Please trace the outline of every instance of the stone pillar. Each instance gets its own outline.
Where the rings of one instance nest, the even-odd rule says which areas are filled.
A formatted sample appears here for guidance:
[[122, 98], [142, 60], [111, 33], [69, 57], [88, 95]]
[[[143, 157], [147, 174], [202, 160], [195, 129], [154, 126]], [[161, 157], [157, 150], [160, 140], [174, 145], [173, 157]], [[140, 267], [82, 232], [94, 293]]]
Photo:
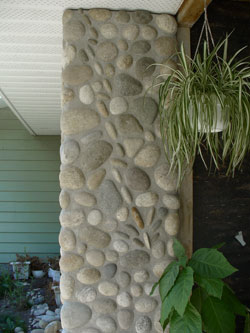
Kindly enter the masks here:
[[179, 200], [175, 192], [176, 179], [168, 175], [168, 169], [161, 140], [157, 115], [157, 89], [147, 89], [152, 85], [154, 76], [160, 73], [168, 73], [171, 68], [150, 66], [156, 63], [162, 63], [168, 66], [175, 66], [174, 61], [167, 59], [175, 52], [177, 25], [175, 19], [167, 14], [157, 15], [142, 11], [130, 12], [123, 11], [115, 12], [103, 9], [81, 10], [66, 10], [63, 17], [64, 31], [64, 66], [62, 75], [63, 85], [61, 128], [62, 134], [60, 183], [61, 187], [60, 202], [62, 209], [60, 216], [61, 230], [59, 238], [61, 249], [60, 267], [62, 274], [60, 286], [63, 305], [61, 313], [64, 332], [85, 333], [99, 333], [126, 332], [133, 333], [162, 332], [159, 322], [160, 312], [160, 295], [149, 296], [153, 284], [161, 275], [164, 269], [173, 258], [172, 237], [177, 235], [179, 228]]

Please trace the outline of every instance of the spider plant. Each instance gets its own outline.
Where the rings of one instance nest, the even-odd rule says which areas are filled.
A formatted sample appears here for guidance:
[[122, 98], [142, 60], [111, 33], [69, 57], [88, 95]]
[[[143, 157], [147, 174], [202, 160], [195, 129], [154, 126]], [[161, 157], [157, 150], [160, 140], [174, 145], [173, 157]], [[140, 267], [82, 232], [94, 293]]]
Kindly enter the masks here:
[[[166, 155], [170, 165], [170, 170], [177, 170], [179, 186], [188, 169], [192, 167], [197, 153], [201, 156], [203, 163], [207, 166], [202, 154], [202, 146], [206, 148], [211, 155], [211, 159], [217, 170], [227, 161], [227, 175], [234, 175], [235, 169], [240, 166], [250, 147], [250, 66], [246, 59], [240, 60], [235, 59], [243, 49], [238, 50], [229, 60], [227, 55], [228, 45], [228, 35], [224, 40], [213, 47], [210, 52], [208, 42], [204, 41], [201, 54], [197, 52], [193, 59], [189, 58], [185, 53], [183, 45], [177, 55], [179, 65], [178, 69], [173, 69], [171, 74], [166, 77], [160, 85], [159, 92], [159, 109], [161, 134]], [[213, 128], [219, 120], [223, 122], [222, 133], [213, 132]]]

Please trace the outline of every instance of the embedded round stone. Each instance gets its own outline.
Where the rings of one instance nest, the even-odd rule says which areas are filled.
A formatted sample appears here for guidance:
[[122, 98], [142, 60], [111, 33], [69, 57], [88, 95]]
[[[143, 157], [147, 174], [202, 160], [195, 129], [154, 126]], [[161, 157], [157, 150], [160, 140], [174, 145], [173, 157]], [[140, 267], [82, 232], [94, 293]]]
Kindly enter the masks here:
[[144, 142], [143, 139], [129, 138], [123, 141], [126, 153], [129, 158], [134, 157], [134, 156], [142, 146]]
[[78, 241], [76, 248], [78, 254], [83, 255], [84, 255], [87, 249], [87, 245], [85, 243], [79, 242]]
[[117, 296], [117, 304], [122, 307], [130, 307], [132, 302], [132, 298], [130, 294], [127, 292], [123, 292], [118, 295]]
[[73, 140], [67, 140], [69, 141], [65, 141], [63, 145], [61, 146], [60, 150], [61, 162], [65, 164], [70, 164], [74, 162], [78, 157], [80, 152], [80, 148], [77, 142]]
[[92, 86], [93, 90], [96, 92], [100, 92], [103, 87], [103, 86], [102, 82], [98, 81], [97, 81], [93, 83]]
[[124, 40], [122, 39], [118, 41], [117, 44], [117, 45], [119, 49], [120, 50], [124, 51], [128, 50], [128, 43]]
[[167, 194], [163, 196], [162, 200], [164, 204], [168, 209], [177, 210], [180, 208], [180, 202], [177, 196], [175, 195], [173, 195]]
[[119, 256], [117, 252], [113, 250], [108, 250], [106, 253], [106, 257], [107, 261], [114, 262], [116, 262], [117, 261]]
[[147, 24], [152, 21], [153, 17], [148, 11], [139, 10], [132, 13], [132, 19], [133, 19], [135, 23], [142, 24]]
[[90, 109], [82, 109], [78, 108], [80, 109], [75, 109], [63, 112], [61, 118], [61, 129], [63, 134], [67, 135], [76, 134], [80, 132], [82, 133], [90, 130], [94, 128], [99, 125], [100, 121], [100, 118], [98, 114], [94, 111]]
[[98, 298], [93, 305], [93, 310], [98, 313], [105, 314], [107, 314], [115, 312], [117, 307], [116, 302], [111, 299], [105, 298]]
[[74, 91], [68, 88], [63, 88], [62, 93], [62, 103], [63, 105], [68, 102], [72, 100], [74, 97], [75, 96]]
[[104, 169], [100, 169], [94, 172], [89, 176], [87, 181], [87, 185], [90, 190], [94, 190], [98, 188], [101, 184], [106, 174], [106, 170]]
[[167, 243], [167, 251], [169, 256], [174, 257], [175, 257], [175, 255], [173, 247], [173, 239], [170, 239]]
[[96, 325], [101, 329], [103, 333], [112, 333], [116, 332], [117, 327], [116, 323], [111, 317], [104, 315], [99, 317], [98, 317], [96, 321]]
[[93, 284], [97, 282], [100, 278], [101, 276], [100, 271], [94, 268], [82, 268], [77, 274], [77, 278], [81, 283], [86, 284]]
[[121, 328], [126, 330], [129, 329], [129, 326], [130, 328], [134, 319], [134, 315], [132, 311], [128, 310], [122, 310], [117, 313], [117, 317], [118, 323]]
[[90, 287], [84, 287], [80, 292], [76, 294], [78, 300], [82, 303], [87, 303], [92, 302], [96, 299], [97, 293], [95, 289], [96, 288]]
[[115, 73], [115, 69], [113, 65], [111, 64], [107, 64], [104, 69], [105, 73], [107, 76], [107, 77], [111, 78], [113, 77]]
[[127, 252], [129, 250], [129, 246], [128, 246], [127, 242], [126, 242], [123, 240], [118, 240], [114, 242], [113, 245], [114, 249], [118, 252], [123, 253]]
[[59, 198], [59, 202], [62, 209], [66, 209], [69, 206], [70, 202], [70, 196], [68, 192], [63, 190], [60, 193]]
[[151, 26], [142, 26], [141, 29], [141, 36], [146, 40], [150, 40], [154, 39], [157, 35], [157, 33], [156, 29]]
[[134, 220], [139, 228], [142, 229], [144, 228], [144, 223], [139, 211], [138, 210], [136, 207], [132, 207], [131, 211], [133, 220]]
[[148, 125], [152, 124], [153, 123], [155, 119], [157, 114], [158, 106], [154, 99], [153, 99], [149, 97], [139, 97], [133, 101], [131, 107], [131, 111], [141, 123]]
[[169, 259], [165, 259], [163, 262], [156, 264], [153, 268], [153, 272], [156, 277], [159, 278], [161, 277], [163, 273], [166, 268], [171, 262]]
[[77, 41], [80, 39], [82, 39], [85, 34], [85, 27], [81, 22], [72, 20], [63, 26], [63, 36], [64, 40], [69, 41]]
[[103, 212], [104, 214], [111, 215], [116, 213], [116, 212], [122, 204], [122, 198], [115, 185], [112, 181], [108, 180], [105, 180], [100, 187], [99, 192], [99, 207]]
[[93, 72], [90, 66], [86, 65], [69, 65], [63, 70], [62, 75], [62, 79], [64, 83], [71, 85], [77, 85], [82, 84], [86, 82], [92, 78], [93, 74]]
[[127, 220], [129, 213], [128, 209], [127, 207], [123, 207], [119, 209], [116, 214], [116, 217], [118, 221], [125, 222]]
[[73, 16], [73, 12], [74, 14], [73, 10], [69, 9], [66, 9], [63, 14], [63, 18], [62, 21], [63, 19], [63, 24], [66, 24]]
[[154, 46], [155, 50], [158, 55], [163, 56], [169, 57], [175, 53], [176, 53], [177, 43], [175, 38], [167, 37], [160, 37], [155, 41]]
[[104, 281], [99, 284], [98, 289], [101, 294], [105, 296], [115, 296], [117, 295], [119, 290], [119, 286], [115, 283], [107, 281]]
[[103, 42], [99, 44], [96, 51], [96, 57], [105, 62], [110, 62], [114, 59], [115, 59], [118, 53], [117, 47], [116, 47], [114, 43], [110, 42]]
[[141, 285], [135, 284], [133, 285], [132, 285], [130, 289], [131, 293], [134, 297], [138, 297], [142, 295], [143, 291], [143, 289]]
[[90, 85], [87, 84], [87, 85], [82, 86], [79, 91], [79, 98], [81, 102], [85, 104], [89, 104], [93, 103], [93, 102], [95, 98], [94, 92]]
[[81, 241], [85, 242], [90, 246], [97, 248], [95, 249], [100, 249], [104, 248], [108, 246], [111, 240], [111, 238], [109, 234], [95, 227], [87, 225], [85, 225], [78, 231], [78, 236]]
[[135, 69], [137, 77], [140, 79], [144, 79], [143, 78], [152, 76], [155, 70], [155, 66], [152, 65], [155, 64], [155, 60], [151, 58], [147, 57], [142, 57], [144, 58], [139, 59], [136, 63]]
[[154, 298], [150, 297], [141, 297], [135, 304], [135, 309], [139, 312], [148, 313], [154, 311], [157, 305], [157, 301]]
[[110, 106], [110, 112], [115, 115], [117, 115], [126, 112], [128, 108], [128, 104], [126, 100], [122, 97], [113, 97], [115, 98], [111, 99]]
[[75, 193], [74, 194], [74, 200], [79, 204], [83, 206], [90, 207], [94, 206], [96, 204], [96, 200], [95, 196], [87, 192], [77, 192]]
[[110, 279], [114, 277], [117, 271], [117, 265], [112, 263], [110, 264], [108, 264], [103, 267], [103, 275], [106, 279]]
[[136, 333], [147, 333], [151, 332], [152, 328], [152, 323], [149, 317], [145, 316], [141, 316], [136, 322], [135, 327]]
[[59, 179], [61, 188], [64, 189], [64, 188], [73, 190], [78, 189], [84, 186], [85, 182], [85, 178], [82, 172], [79, 168], [73, 167], [67, 167], [62, 170], [59, 175]]
[[128, 187], [136, 191], [143, 191], [147, 190], [150, 186], [150, 181], [149, 177], [143, 170], [136, 167], [130, 167], [132, 168], [128, 168], [125, 174], [126, 184], [127, 182]]
[[106, 130], [111, 139], [116, 140], [117, 136], [117, 132], [115, 127], [114, 126], [111, 122], [106, 122], [105, 125]]
[[151, 46], [147, 41], [139, 40], [141, 41], [137, 41], [132, 44], [131, 48], [131, 52], [134, 54], [139, 55], [147, 53], [151, 48]]
[[70, 251], [74, 250], [76, 244], [76, 240], [74, 232], [71, 230], [66, 228], [62, 228], [59, 235], [59, 243], [61, 247], [64, 251]]
[[117, 116], [115, 120], [116, 124], [116, 127], [121, 135], [126, 136], [137, 134], [142, 132], [142, 128], [140, 124], [137, 119], [133, 116], [128, 114], [124, 114]]
[[174, 72], [172, 71], [177, 69], [177, 63], [170, 59], [168, 59], [162, 62], [162, 66], [160, 66], [160, 74], [165, 76], [163, 77], [165, 78], [173, 73]]
[[134, 280], [139, 283], [142, 283], [146, 281], [149, 277], [149, 273], [146, 270], [143, 270], [135, 272], [134, 276]]
[[122, 36], [126, 39], [130, 41], [133, 40], [134, 40], [138, 37], [139, 33], [139, 27], [137, 25], [131, 24], [130, 25], [126, 25], [123, 30], [122, 32]]
[[105, 257], [102, 251], [96, 250], [91, 250], [86, 253], [86, 258], [89, 264], [90, 264], [96, 267], [103, 266], [103, 265], [105, 261]]
[[64, 47], [63, 54], [63, 67], [64, 67], [74, 60], [76, 56], [76, 48], [72, 45], [67, 45]]
[[124, 70], [128, 69], [133, 63], [133, 59], [131, 55], [121, 55], [117, 60], [116, 64], [119, 69]]
[[73, 329], [78, 327], [83, 326], [91, 319], [92, 313], [91, 309], [87, 306], [87, 305], [74, 302], [64, 302], [64, 303], [61, 310], [61, 318], [62, 326], [67, 330]]
[[69, 275], [65, 274], [62, 274], [60, 278], [60, 287], [61, 295], [64, 299], [68, 299], [71, 298], [74, 292], [75, 282], [74, 278]]
[[120, 262], [121, 266], [133, 269], [136, 268], [140, 268], [149, 263], [150, 259], [148, 253], [142, 250], [134, 250], [129, 252], [120, 258]]
[[166, 14], [156, 15], [156, 23], [160, 29], [167, 33], [173, 35], [171, 34], [176, 34], [177, 30], [177, 23], [174, 17], [170, 15]]
[[87, 144], [92, 141], [96, 141], [100, 139], [102, 136], [102, 132], [100, 131], [96, 131], [92, 132], [84, 136], [80, 139], [81, 143], [85, 145], [86, 144]]
[[111, 39], [115, 38], [118, 32], [118, 30], [116, 26], [114, 24], [110, 23], [105, 23], [107, 24], [103, 24], [100, 28], [100, 31], [104, 38], [105, 37], [107, 39]]
[[179, 230], [180, 221], [178, 213], [169, 213], [166, 218], [165, 221], [165, 231], [171, 236], [176, 236]]
[[129, 75], [124, 73], [120, 73], [122, 74], [119, 74], [115, 77], [114, 84], [116, 91], [118, 95], [129, 96], [133, 96], [138, 95], [142, 92], [143, 88], [141, 82]]
[[129, 204], [133, 203], [132, 202], [132, 196], [128, 189], [127, 188], [123, 186], [121, 189], [121, 194], [124, 200]]
[[108, 159], [111, 154], [113, 149], [111, 144], [105, 141], [101, 140], [97, 141], [91, 142], [82, 148], [82, 154], [81, 165], [83, 170], [85, 171], [89, 171], [94, 170], [101, 166]]
[[146, 131], [144, 134], [145, 140], [151, 142], [155, 140], [155, 137], [153, 133], [149, 131]]
[[143, 167], [148, 168], [154, 166], [157, 162], [160, 156], [160, 151], [159, 147], [153, 144], [149, 144], [143, 148], [142, 149], [136, 156], [134, 160], [135, 164], [141, 167]]
[[169, 165], [166, 163], [165, 163], [156, 168], [156, 169], [154, 173], [155, 180], [157, 185], [164, 190], [170, 192], [175, 192], [177, 188], [177, 176], [173, 173], [169, 173]]
[[63, 227], [74, 227], [79, 225], [85, 221], [85, 217], [84, 213], [80, 210], [70, 210], [68, 211], [62, 210], [59, 217], [60, 222]]
[[111, 11], [106, 9], [90, 9], [88, 12], [89, 16], [94, 20], [95, 20], [99, 22], [104, 22], [110, 19], [112, 15]]
[[155, 206], [159, 198], [157, 193], [151, 192], [145, 192], [145, 193], [138, 195], [135, 201], [136, 205], [139, 207], [150, 207]]
[[126, 11], [120, 10], [122, 11], [117, 11], [119, 12], [115, 13], [115, 19], [116, 21], [121, 23], [125, 23], [129, 22], [130, 18], [130, 16]]
[[83, 266], [84, 262], [83, 258], [81, 256], [74, 254], [64, 254], [60, 259], [59, 263], [61, 271], [68, 272], [74, 271], [79, 269]]
[[102, 215], [101, 211], [100, 211], [96, 209], [92, 210], [89, 214], [87, 219], [89, 223], [94, 226], [100, 224], [102, 221], [103, 216]]
[[119, 283], [120, 287], [125, 288], [129, 285], [131, 281], [131, 277], [130, 274], [124, 271], [121, 271], [116, 278], [117, 282]]
[[158, 241], [154, 243], [152, 247], [152, 254], [154, 258], [158, 259], [162, 258], [165, 254], [165, 242], [161, 241]]

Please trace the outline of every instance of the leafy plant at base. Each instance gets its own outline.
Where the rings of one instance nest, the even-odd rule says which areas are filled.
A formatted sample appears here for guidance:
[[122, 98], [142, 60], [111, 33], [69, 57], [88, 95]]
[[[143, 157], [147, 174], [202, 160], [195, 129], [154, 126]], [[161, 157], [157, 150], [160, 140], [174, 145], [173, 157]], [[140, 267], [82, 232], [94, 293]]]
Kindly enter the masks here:
[[8, 314], [1, 314], [0, 317], [0, 332], [7, 333], [14, 333], [16, 327], [21, 327], [25, 332], [27, 328], [24, 321], [17, 316], [15, 316]]
[[186, 255], [184, 248], [178, 240], [174, 239], [173, 249], [177, 259], [166, 268], [158, 282], [152, 287], [151, 296], [158, 286], [162, 303], [160, 323], [164, 331], [168, 324], [170, 325], [170, 333], [200, 333], [204, 332], [211, 333], [231, 333], [235, 332], [235, 315], [246, 316], [245, 333], [249, 333], [249, 309], [242, 305], [228, 285], [222, 280], [233, 273], [237, 271], [217, 248], [203, 248], [195, 251], [189, 261]]

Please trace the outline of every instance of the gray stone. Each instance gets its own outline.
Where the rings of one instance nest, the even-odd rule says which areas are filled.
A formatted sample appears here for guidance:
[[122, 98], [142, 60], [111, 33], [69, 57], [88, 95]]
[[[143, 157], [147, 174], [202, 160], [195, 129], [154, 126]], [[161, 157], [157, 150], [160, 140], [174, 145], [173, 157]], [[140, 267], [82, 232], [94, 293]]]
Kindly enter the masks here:
[[175, 257], [175, 255], [173, 247], [173, 239], [170, 239], [167, 243], [167, 251], [169, 256], [174, 257]]
[[167, 217], [166, 216], [168, 212], [168, 209], [164, 207], [160, 207], [158, 211], [158, 216], [161, 218]]
[[157, 264], [153, 267], [153, 272], [156, 277], [159, 278], [161, 277], [163, 273], [166, 268], [171, 262], [168, 258], [166, 259], [162, 262]]
[[122, 32], [122, 36], [127, 40], [132, 41], [130, 40], [134, 40], [138, 37], [139, 33], [139, 27], [137, 25], [131, 24], [130, 25], [126, 25], [123, 29]]
[[146, 54], [151, 48], [151, 46], [148, 42], [143, 40], [139, 40], [139, 41], [134, 42], [131, 47], [131, 51], [133, 54], [140, 55]]
[[143, 291], [143, 290], [142, 286], [138, 284], [133, 284], [135, 285], [132, 285], [130, 289], [131, 293], [134, 297], [138, 297], [142, 295]]
[[110, 105], [110, 112], [115, 115], [117, 115], [126, 112], [128, 108], [128, 104], [124, 97], [115, 97], [111, 100]]
[[124, 11], [118, 11], [115, 15], [115, 19], [116, 21], [121, 23], [125, 23], [129, 22], [130, 18], [130, 14], [129, 16], [128, 12]]
[[129, 252], [120, 258], [120, 262], [121, 266], [126, 267], [130, 269], [140, 268], [149, 263], [150, 259], [150, 258], [147, 252], [140, 250], [134, 250]]
[[133, 203], [132, 202], [132, 196], [128, 189], [124, 186], [121, 188], [121, 194], [124, 200], [129, 204]]
[[117, 169], [113, 168], [112, 170], [112, 174], [115, 180], [119, 183], [123, 182], [122, 181], [122, 177], [120, 173]]
[[121, 196], [113, 182], [109, 180], [105, 180], [100, 187], [99, 192], [99, 207], [104, 213], [105, 214], [111, 215], [115, 213], [121, 205], [122, 204], [122, 200]]
[[97, 39], [98, 38], [98, 34], [97, 30], [93, 27], [91, 27], [90, 30], [90, 32], [93, 38]]
[[135, 115], [136, 117], [142, 124], [147, 125], [151, 125], [154, 121], [156, 117], [158, 109], [158, 106], [154, 99], [153, 99], [149, 97], [140, 97], [134, 100], [133, 101], [131, 107], [131, 113]]
[[85, 182], [85, 178], [82, 172], [79, 168], [73, 167], [67, 167], [62, 170], [59, 175], [60, 187], [63, 189], [68, 189], [72, 190], [79, 189], [84, 186]]
[[134, 277], [135, 282], [142, 283], [146, 281], [149, 277], [149, 273], [145, 270], [143, 270], [135, 272]]
[[112, 333], [116, 332], [117, 326], [115, 321], [111, 317], [104, 315], [99, 317], [98, 317], [96, 321], [96, 325], [101, 329], [103, 333]]
[[90, 109], [71, 109], [73, 110], [66, 111], [62, 113], [61, 120], [61, 129], [63, 134], [67, 135], [76, 134], [80, 132], [83, 134], [83, 133], [92, 129], [99, 125], [100, 121], [100, 118], [98, 114], [94, 111]]
[[100, 31], [103, 36], [107, 39], [111, 39], [115, 38], [118, 32], [118, 30], [116, 26], [114, 24], [110, 23], [105, 23], [107, 24], [103, 24], [100, 28]]
[[82, 86], [79, 91], [79, 98], [81, 102], [88, 105], [93, 103], [95, 98], [94, 92], [90, 85], [87, 84], [87, 85]]
[[77, 278], [81, 283], [86, 284], [93, 284], [97, 282], [100, 278], [101, 276], [100, 271], [95, 268], [82, 268], [77, 274]]
[[133, 63], [133, 59], [131, 55], [127, 54], [128, 55], [121, 55], [117, 60], [116, 64], [118, 68], [122, 70], [126, 70], [126, 69], [130, 68]]
[[88, 81], [92, 78], [93, 74], [93, 72], [90, 66], [86, 65], [69, 65], [63, 70], [62, 75], [62, 79], [64, 83], [71, 85], [77, 85], [82, 84]]
[[144, 227], [144, 223], [140, 213], [136, 207], [132, 207], [131, 211], [132, 217], [135, 222], [140, 229], [143, 229]]
[[93, 310], [98, 313], [105, 314], [107, 314], [115, 312], [117, 308], [116, 302], [111, 299], [105, 298], [107, 297], [103, 298], [105, 297], [97, 299], [93, 305]]
[[96, 105], [98, 111], [101, 115], [102, 116], [105, 118], [107, 118], [109, 114], [109, 113], [105, 104], [103, 101], [98, 101], [97, 100]]
[[135, 68], [136, 74], [139, 79], [143, 79], [143, 78], [152, 76], [155, 70], [155, 65], [154, 67], [155, 61], [155, 60], [151, 58], [147, 57], [143, 57], [136, 62], [136, 66]]
[[164, 204], [168, 209], [177, 210], [180, 208], [180, 202], [177, 196], [175, 195], [167, 194], [163, 196], [162, 200]]
[[116, 220], [111, 218], [110, 218], [106, 220], [105, 220], [102, 225], [103, 229], [107, 231], [107, 232], [111, 232], [117, 229], [118, 224]]
[[59, 329], [60, 330], [61, 329], [61, 325], [60, 321], [52, 321], [54, 322], [50, 322], [46, 327], [44, 331], [44, 333], [57, 333]]
[[104, 169], [100, 169], [94, 172], [89, 176], [87, 181], [87, 185], [90, 190], [94, 190], [98, 188], [101, 184], [106, 174], [106, 170]]
[[60, 279], [60, 287], [61, 295], [64, 299], [68, 299], [71, 298], [74, 292], [75, 282], [74, 278], [67, 274], [62, 274], [61, 278]]
[[177, 67], [177, 63], [174, 61], [170, 59], [166, 59], [166, 60], [162, 62], [162, 65], [164, 66], [160, 66], [160, 74], [165, 76], [164, 77], [164, 78], [168, 78], [166, 77], [170, 75], [174, 72], [172, 71], [175, 70], [179, 67]]
[[102, 90], [103, 86], [102, 82], [101, 81], [97, 81], [93, 83], [92, 86], [93, 90], [96, 92], [100, 92]]
[[156, 16], [156, 23], [160, 29], [164, 31], [165, 33], [172, 34], [170, 35], [176, 34], [177, 30], [177, 23], [175, 19], [172, 15], [165, 14], [161, 14]]
[[131, 277], [130, 274], [124, 271], [122, 271], [117, 275], [116, 279], [120, 287], [125, 288], [129, 285], [131, 281]]
[[114, 235], [114, 237], [118, 238], [122, 238], [127, 240], [128, 238], [129, 240], [129, 235], [128, 234], [121, 231], [116, 231]]
[[139, 299], [135, 304], [135, 309], [139, 312], [148, 313], [154, 311], [157, 305], [157, 301], [154, 298], [150, 297], [146, 297], [146, 296], [144, 297]]
[[111, 139], [116, 140], [117, 138], [117, 133], [116, 129], [112, 123], [110, 122], [106, 122], [105, 125], [106, 130]]
[[63, 227], [74, 227], [79, 225], [85, 222], [85, 216], [83, 211], [79, 210], [62, 210], [59, 217], [60, 222]]
[[72, 253], [72, 254], [67, 253], [63, 255], [62, 255], [59, 262], [60, 267], [60, 271], [61, 270], [65, 272], [69, 272], [74, 271], [79, 269], [83, 266], [84, 262], [83, 258], [80, 256]]
[[165, 254], [165, 242], [161, 241], [158, 241], [154, 243], [152, 247], [152, 253], [153, 257], [157, 258], [155, 259], [159, 259], [162, 258]]
[[60, 150], [61, 162], [65, 164], [70, 164], [74, 162], [78, 157], [80, 152], [80, 148], [77, 142], [73, 140], [69, 140], [65, 141]]
[[114, 242], [113, 245], [114, 249], [118, 252], [120, 253], [124, 253], [128, 251], [129, 250], [129, 246], [128, 246], [127, 242], [126, 242], [123, 240], [118, 240]]
[[130, 307], [132, 302], [132, 298], [130, 294], [127, 292], [123, 292], [118, 295], [117, 296], [117, 304], [122, 307]]
[[89, 264], [91, 264], [93, 266], [98, 267], [103, 266], [103, 265], [105, 261], [105, 256], [103, 252], [99, 250], [91, 250], [86, 252], [86, 258]]
[[101, 212], [102, 211], [100, 211], [96, 209], [92, 210], [89, 214], [87, 219], [89, 224], [93, 225], [94, 226], [100, 224], [102, 222], [103, 216]]
[[84, 225], [79, 231], [78, 236], [81, 241], [85, 242], [90, 246], [100, 249], [104, 248], [108, 246], [111, 240], [111, 238], [109, 234], [95, 227], [91, 226], [86, 226]]
[[87, 305], [78, 303], [70, 302], [65, 302], [62, 307], [61, 314], [62, 327], [65, 329], [72, 329], [76, 328], [80, 326], [84, 326], [91, 318], [92, 314], [91, 310]]
[[130, 167], [132, 168], [128, 168], [125, 174], [125, 176], [126, 182], [129, 188], [136, 191], [143, 191], [147, 190], [150, 186], [150, 179], [146, 173], [142, 170], [136, 167]]
[[153, 17], [148, 11], [140, 10], [133, 12], [132, 15], [132, 19], [133, 19], [135, 23], [142, 24], [147, 24], [152, 21]]
[[94, 131], [84, 136], [80, 139], [80, 142], [85, 145], [86, 144], [87, 144], [92, 141], [96, 141], [100, 139], [102, 136], [102, 132], [100, 131]]
[[70, 196], [68, 192], [64, 190], [63, 189], [60, 193], [59, 198], [59, 202], [62, 209], [66, 209], [69, 206], [70, 202]]
[[108, 264], [103, 267], [103, 274], [104, 278], [109, 279], [113, 278], [115, 276], [117, 269], [117, 265], [112, 263], [110, 264]]
[[77, 251], [78, 254], [83, 255], [84, 255], [87, 249], [87, 245], [81, 242], [78, 242], [76, 247]]
[[85, 171], [89, 171], [94, 170], [98, 168], [108, 159], [111, 154], [113, 149], [111, 144], [105, 141], [102, 140], [100, 141], [91, 142], [82, 148], [82, 152], [81, 165], [83, 170]]
[[109, 62], [113, 61], [116, 57], [118, 53], [117, 47], [116, 47], [114, 43], [105, 41], [99, 44], [96, 51], [96, 55], [100, 60], [105, 62]]
[[166, 218], [165, 221], [165, 231], [171, 236], [176, 236], [179, 231], [180, 221], [178, 213], [169, 213]]
[[146, 218], [146, 223], [149, 227], [152, 223], [155, 215], [155, 208], [153, 207], [151, 207], [148, 212]]
[[83, 63], [88, 62], [89, 60], [89, 58], [87, 54], [84, 49], [80, 49], [78, 55], [79, 53], [79, 58], [82, 62]]
[[63, 54], [63, 67], [64, 67], [70, 63], [75, 59], [76, 55], [76, 48], [72, 45], [67, 45], [64, 47]]
[[103, 75], [103, 69], [101, 65], [99, 63], [95, 62], [94, 64], [94, 68], [98, 75]]
[[104, 22], [110, 19], [112, 15], [111, 11], [106, 9], [90, 9], [88, 13], [91, 18], [96, 21], [100, 22]]
[[141, 316], [136, 322], [135, 328], [136, 332], [137, 333], [147, 333], [151, 332], [152, 328], [152, 323], [149, 317], [145, 316]]
[[135, 156], [135, 155], [142, 146], [144, 142], [143, 139], [129, 138], [127, 140], [126, 138], [123, 142], [127, 156], [131, 158]]
[[128, 209], [127, 207], [123, 207], [119, 209], [116, 214], [116, 217], [118, 221], [125, 222], [127, 220], [129, 213]]
[[66, 9], [63, 14], [63, 20], [62, 18], [63, 24], [65, 24], [73, 17], [74, 11], [70, 9]]
[[119, 256], [117, 252], [113, 250], [107, 250], [106, 255], [106, 257], [107, 261], [114, 262], [116, 262], [117, 261]]
[[142, 132], [142, 127], [134, 116], [127, 114], [117, 116], [115, 120], [118, 131], [122, 136], [125, 136], [137, 134]]
[[172, 172], [171, 174], [169, 171], [169, 165], [166, 163], [165, 163], [156, 168], [156, 169], [154, 173], [155, 180], [157, 185], [164, 190], [170, 192], [175, 192], [177, 189], [177, 179], [176, 175]]
[[95, 205], [96, 204], [96, 200], [95, 196], [87, 192], [76, 192], [74, 195], [74, 200], [79, 204], [87, 207], [91, 207]]
[[151, 26], [149, 26], [145, 25], [147, 26], [142, 26], [141, 29], [141, 35], [144, 39], [148, 40], [152, 40], [153, 39], [157, 36], [157, 32], [156, 29]]
[[110, 80], [104, 79], [103, 82], [104, 89], [108, 92], [107, 93], [111, 94], [112, 92], [112, 87], [109, 81]]
[[135, 201], [136, 205], [139, 207], [150, 207], [155, 206], [159, 198], [157, 193], [151, 192], [145, 192], [145, 193], [138, 195]]
[[126, 224], [125, 226], [130, 234], [134, 236], [139, 236], [139, 233], [135, 227], [129, 224]]
[[92, 302], [96, 299], [97, 293], [95, 289], [96, 288], [90, 287], [84, 287], [81, 291], [76, 294], [78, 300], [82, 303], [87, 303]]
[[62, 228], [59, 235], [59, 243], [61, 247], [64, 251], [73, 251], [76, 245], [76, 239], [75, 235], [73, 231], [67, 228]]
[[124, 161], [116, 158], [112, 158], [111, 160], [110, 158], [110, 162], [112, 166], [119, 168], [126, 168], [128, 164], [126, 164], [128, 163]]
[[101, 294], [105, 296], [115, 296], [117, 295], [119, 290], [119, 286], [116, 283], [107, 281], [104, 281], [99, 284], [98, 289]]
[[169, 57], [176, 53], [177, 49], [177, 43], [175, 38], [167, 37], [160, 37], [155, 41], [154, 46], [154, 48], [157, 54], [161, 56]]
[[107, 76], [107, 77], [111, 78], [113, 77], [115, 73], [115, 69], [113, 65], [111, 64], [107, 64], [104, 69], [105, 73]]
[[128, 310], [122, 310], [118, 312], [117, 315], [118, 324], [119, 324], [121, 328], [126, 330], [130, 328], [134, 319], [134, 315], [132, 311]]
[[68, 102], [72, 100], [74, 97], [75, 96], [74, 91], [68, 88], [63, 88], [62, 91], [62, 105], [63, 105]]
[[124, 40], [122, 39], [117, 42], [117, 47], [118, 45], [119, 50], [124, 51], [128, 50], [128, 43]]
[[81, 39], [82, 39], [85, 34], [85, 27], [81, 22], [72, 20], [63, 26], [63, 36], [64, 40], [69, 41], [77, 41]]
[[137, 80], [128, 74], [122, 73], [120, 74], [119, 74], [115, 77], [114, 84], [116, 91], [118, 95], [129, 96], [133, 96], [138, 95], [142, 92], [143, 88], [141, 82]]
[[101, 333], [101, 331], [95, 328], [85, 328], [81, 330], [81, 333]]
[[158, 146], [153, 144], [149, 144], [145, 146], [141, 150], [136, 156], [134, 160], [135, 164], [141, 167], [147, 168], [152, 167], [156, 164], [160, 156], [160, 150]]

